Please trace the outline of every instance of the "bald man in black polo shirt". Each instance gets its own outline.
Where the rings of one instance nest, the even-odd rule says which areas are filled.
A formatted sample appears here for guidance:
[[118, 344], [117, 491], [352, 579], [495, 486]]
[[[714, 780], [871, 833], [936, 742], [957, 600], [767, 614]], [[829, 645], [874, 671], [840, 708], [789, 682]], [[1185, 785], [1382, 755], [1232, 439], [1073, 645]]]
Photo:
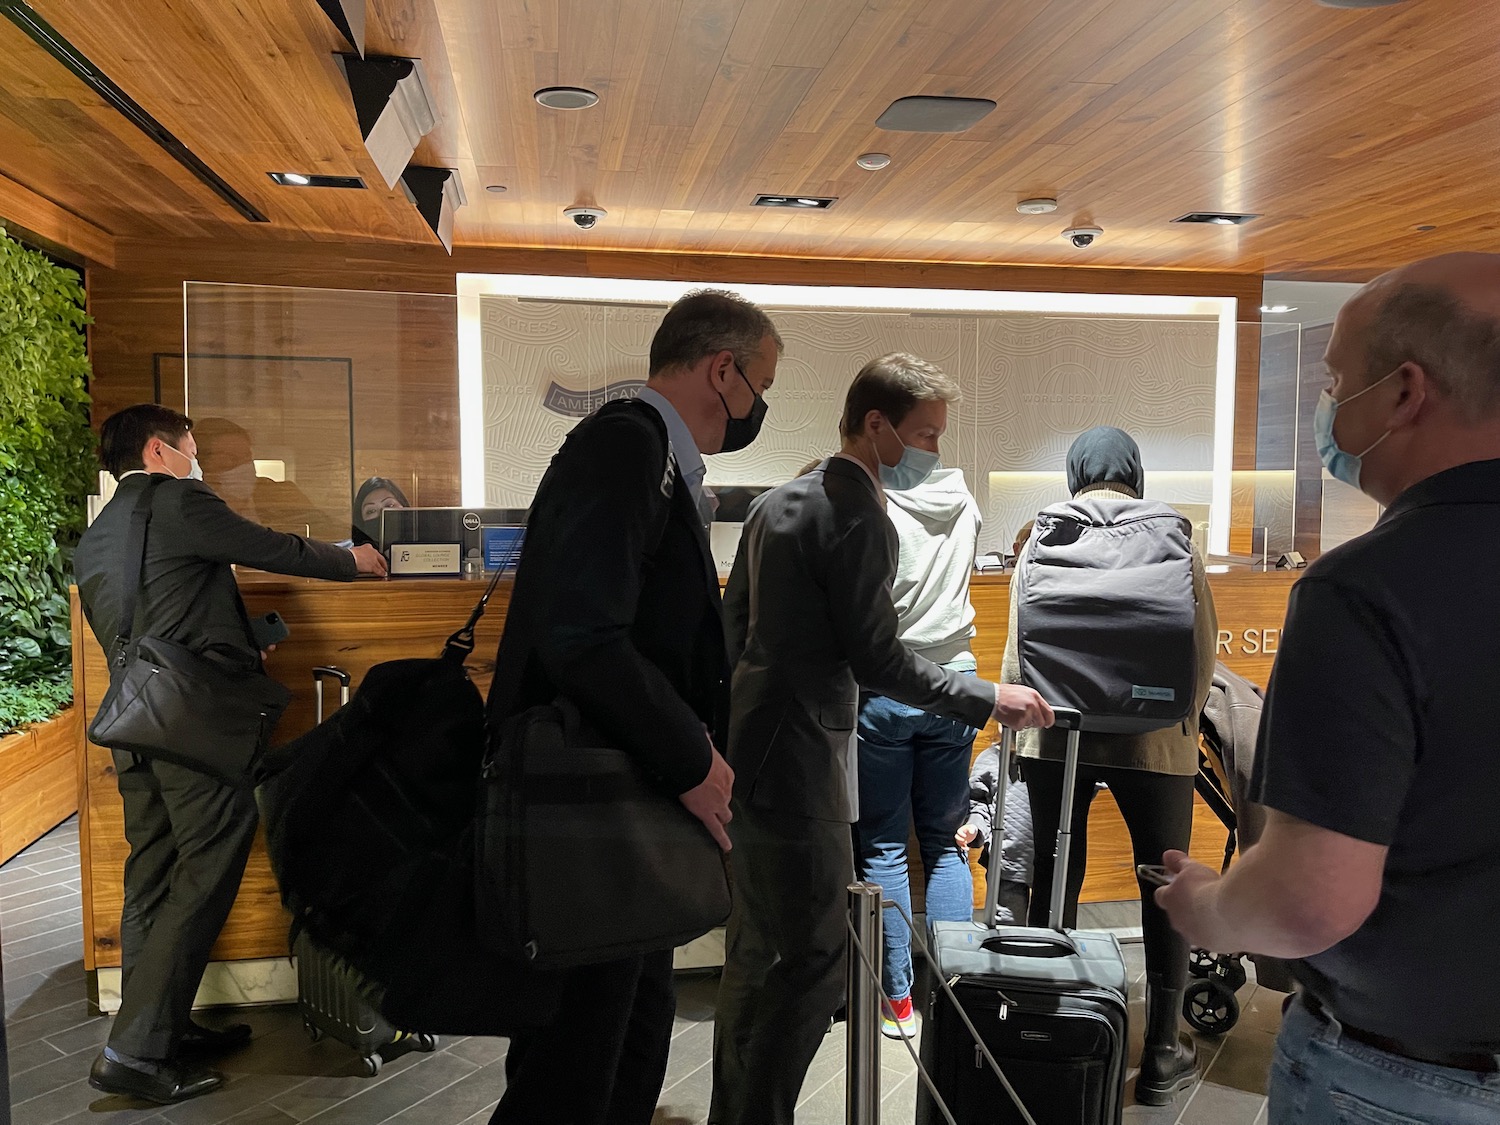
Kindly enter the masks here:
[[1224, 878], [1175, 852], [1164, 861], [1177, 877], [1156, 895], [1184, 936], [1199, 946], [1297, 958], [1298, 995], [1287, 1011], [1270, 1077], [1271, 1125], [1332, 1125], [1349, 1121], [1457, 1125], [1500, 1122], [1500, 977], [1493, 958], [1500, 907], [1500, 709], [1500, 600], [1494, 591], [1494, 566], [1500, 558], [1500, 255], [1468, 253], [1431, 259], [1382, 276], [1349, 301], [1338, 317], [1325, 360], [1330, 376], [1314, 425], [1325, 466], [1387, 508], [1373, 531], [1322, 556], [1294, 588], [1260, 731], [1253, 791], [1270, 812], [1265, 835]]

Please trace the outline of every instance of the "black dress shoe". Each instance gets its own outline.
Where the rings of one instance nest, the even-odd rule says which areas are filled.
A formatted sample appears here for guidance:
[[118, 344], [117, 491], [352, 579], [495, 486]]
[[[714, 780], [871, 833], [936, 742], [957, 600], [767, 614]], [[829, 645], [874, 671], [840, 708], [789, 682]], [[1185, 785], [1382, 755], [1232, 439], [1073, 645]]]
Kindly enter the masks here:
[[180, 1050], [189, 1053], [207, 1054], [232, 1050], [250, 1043], [252, 1030], [249, 1024], [236, 1024], [220, 1029], [208, 1028], [191, 1021], [179, 1041]]
[[172, 1104], [211, 1092], [223, 1084], [224, 1076], [212, 1070], [130, 1058], [106, 1048], [92, 1065], [88, 1081], [91, 1086], [103, 1092], [145, 1100], [160, 1104]]

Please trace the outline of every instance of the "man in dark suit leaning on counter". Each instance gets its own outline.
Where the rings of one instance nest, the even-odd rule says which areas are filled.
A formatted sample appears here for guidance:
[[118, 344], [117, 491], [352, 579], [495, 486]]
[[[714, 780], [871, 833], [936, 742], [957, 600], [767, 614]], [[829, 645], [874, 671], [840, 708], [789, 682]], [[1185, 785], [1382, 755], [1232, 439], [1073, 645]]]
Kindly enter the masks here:
[[[251, 789], [228, 786], [205, 772], [116, 750], [113, 754], [130, 852], [124, 868], [124, 902], [121, 921], [122, 1001], [103, 1051], [93, 1065], [89, 1083], [102, 1090], [167, 1104], [208, 1092], [222, 1083], [222, 1076], [196, 1062], [206, 1053], [248, 1042], [248, 1025], [213, 1031], [190, 1020], [191, 1007], [213, 946], [237, 893], [259, 817]], [[128, 536], [134, 510], [152, 477], [175, 478], [155, 485], [133, 633], [172, 640], [236, 667], [258, 668], [262, 660], [230, 564], [297, 576], [349, 580], [360, 574], [385, 575], [386, 561], [374, 547], [347, 548], [271, 530], [240, 517], [201, 480], [191, 419], [160, 405], [140, 404], [120, 411], [102, 423], [100, 461], [120, 484], [79, 543], [74, 562], [80, 601], [92, 630], [107, 654], [120, 630]]]
[[[686, 295], [668, 310], [651, 343], [648, 383], [637, 400], [608, 403], [577, 425], [553, 460], [535, 495], [488, 704], [491, 725], [562, 695], [673, 792], [727, 850], [733, 773], [715, 746], [727, 713], [728, 668], [717, 574], [703, 520], [703, 455], [742, 449], [755, 439], [767, 410], [763, 395], [774, 380], [782, 342], [766, 313], [735, 295], [710, 290]], [[654, 1113], [667, 1065], [675, 1007], [671, 948], [654, 953], [562, 972], [560, 1014], [555, 1025], [514, 1036], [506, 1059], [507, 1088], [491, 1123], [553, 1122], [565, 1125], [647, 1125]], [[578, 918], [579, 926], [609, 926], [608, 916]], [[589, 879], [585, 855], [578, 878]]]
[[865, 365], [848, 391], [840, 428], [843, 450], [808, 473], [758, 498], [751, 510], [726, 590], [726, 618], [734, 672], [729, 754], [736, 773], [731, 863], [735, 896], [716, 1017], [712, 1125], [790, 1125], [805, 1072], [844, 995], [846, 888], [854, 879], [850, 824], [857, 819], [856, 724], [860, 688], [978, 727], [995, 717], [1010, 727], [1049, 726], [1052, 710], [1031, 688], [995, 684], [943, 668], [913, 653], [900, 643], [892, 590], [898, 559], [898, 537], [885, 511], [880, 472], [906, 460], [919, 432], [943, 432], [956, 385], [929, 365], [897, 353]]

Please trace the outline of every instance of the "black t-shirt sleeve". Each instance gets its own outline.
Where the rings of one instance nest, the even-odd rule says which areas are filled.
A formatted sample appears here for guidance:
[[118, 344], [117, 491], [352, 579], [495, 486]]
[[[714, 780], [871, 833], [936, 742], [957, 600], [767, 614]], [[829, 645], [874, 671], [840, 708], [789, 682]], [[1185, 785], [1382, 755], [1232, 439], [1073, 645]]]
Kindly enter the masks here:
[[1295, 585], [1289, 603], [1285, 629], [1268, 691], [1257, 744], [1251, 796], [1257, 802], [1314, 825], [1361, 840], [1387, 846], [1392, 843], [1415, 768], [1417, 748], [1415, 688], [1393, 628], [1365, 599], [1339, 584], [1310, 575]]

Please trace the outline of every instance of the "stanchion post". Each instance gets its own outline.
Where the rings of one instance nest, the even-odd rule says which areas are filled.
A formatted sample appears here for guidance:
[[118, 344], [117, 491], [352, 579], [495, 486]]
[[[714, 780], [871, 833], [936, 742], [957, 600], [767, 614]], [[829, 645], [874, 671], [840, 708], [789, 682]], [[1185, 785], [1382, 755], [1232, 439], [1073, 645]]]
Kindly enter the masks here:
[[846, 1120], [849, 1125], [878, 1125], [880, 1104], [880, 986], [869, 965], [878, 973], [882, 960], [883, 941], [882, 890], [878, 884], [863, 882], [848, 886], [850, 930], [846, 960], [847, 999], [846, 1096]]

